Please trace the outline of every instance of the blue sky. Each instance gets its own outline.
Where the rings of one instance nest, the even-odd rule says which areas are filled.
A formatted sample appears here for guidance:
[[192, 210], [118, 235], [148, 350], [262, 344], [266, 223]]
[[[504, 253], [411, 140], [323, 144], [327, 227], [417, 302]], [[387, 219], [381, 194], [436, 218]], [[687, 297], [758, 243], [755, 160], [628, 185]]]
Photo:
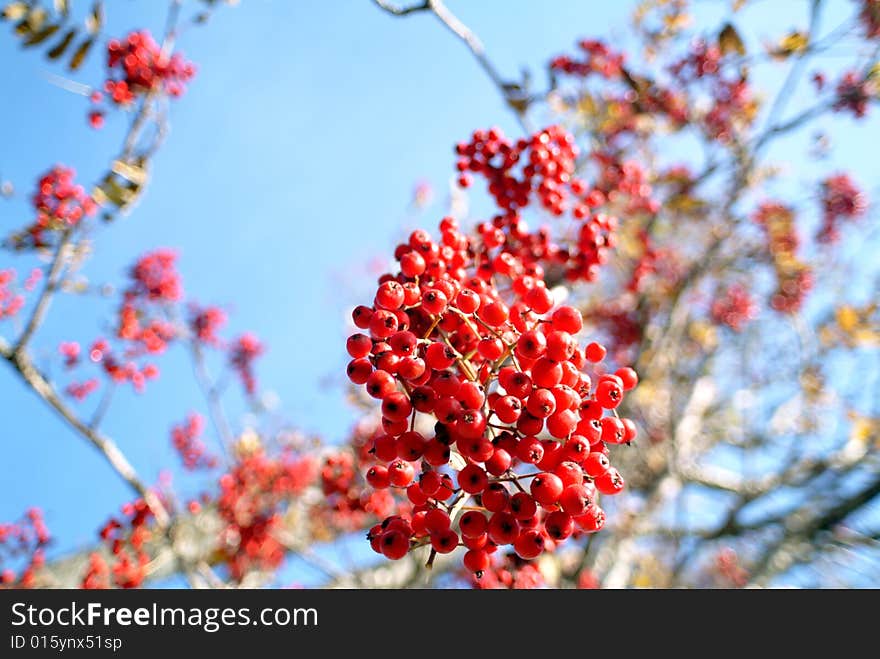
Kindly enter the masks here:
[[[149, 190], [131, 214], [96, 234], [95, 254], [84, 271], [94, 283], [121, 283], [127, 265], [143, 252], [166, 245], [178, 248], [186, 292], [200, 302], [221, 304], [230, 312], [230, 331], [253, 330], [269, 347], [257, 371], [264, 388], [277, 393], [280, 411], [297, 426], [335, 441], [342, 437], [356, 416], [346, 405], [342, 379], [347, 311], [365, 295], [369, 262], [383, 257], [410, 228], [433, 225], [442, 213], [453, 162], [452, 146], [476, 128], [495, 124], [515, 135], [519, 129], [495, 90], [464, 47], [428, 14], [393, 20], [366, 0], [296, 2], [245, 0], [236, 8], [221, 8], [207, 25], [183, 33], [178, 48], [199, 67], [186, 95], [172, 106], [172, 134], [155, 160]], [[131, 495], [95, 452], [71, 432], [4, 367], [0, 371], [0, 436], [5, 458], [0, 464], [0, 520], [15, 520], [28, 505], [42, 506], [57, 541], [53, 553], [93, 543], [98, 526]], [[86, 126], [87, 100], [49, 82], [49, 73], [64, 73], [34, 50], [22, 51], [4, 24], [0, 27], [0, 179], [13, 181], [19, 193], [11, 201], [0, 200], [0, 233], [6, 234], [30, 221], [28, 198], [36, 177], [57, 161], [74, 167], [87, 185], [104, 171], [125, 130], [128, 117], [114, 112], [101, 132]], [[479, 34], [497, 67], [512, 78], [528, 66], [542, 85], [544, 63], [585, 35], [622, 40], [632, 3], [564, 1], [542, 2], [449, 2], [451, 8]], [[194, 409], [204, 411], [183, 351], [174, 350], [162, 360], [163, 377], [140, 396], [125, 391], [115, 402], [104, 425], [147, 481], [177, 463], [167, 438], [170, 425]], [[51, 355], [61, 339], [89, 342], [111, 322], [113, 302], [59, 298], [34, 344], [37, 355]], [[161, 32], [166, 2], [109, 3], [108, 33], [121, 35], [136, 27]], [[806, 11], [779, 8], [785, 2], [767, 4], [756, 34], [773, 38], [792, 27], [805, 27]], [[423, 178], [435, 188], [435, 203], [421, 215], [408, 210], [414, 184]], [[102, 80], [102, 58], [95, 57], [71, 79], [92, 85]], [[28, 272], [34, 261], [2, 252], [0, 264]], [[844, 131], [842, 158], [864, 160], [857, 138], [848, 146]], [[231, 395], [230, 408], [240, 429], [241, 400]], [[837, 2], [834, 11], [849, 14], [851, 3]], [[9, 338], [12, 325], [0, 322], [0, 333]], [[189, 480], [182, 491], [198, 491]]]

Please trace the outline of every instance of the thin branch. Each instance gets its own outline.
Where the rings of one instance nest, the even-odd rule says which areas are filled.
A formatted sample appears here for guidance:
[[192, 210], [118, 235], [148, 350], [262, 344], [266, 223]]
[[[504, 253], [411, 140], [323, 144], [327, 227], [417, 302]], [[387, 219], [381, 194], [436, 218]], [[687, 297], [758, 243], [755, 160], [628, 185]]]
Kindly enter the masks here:
[[67, 247], [71, 240], [73, 232], [73, 227], [66, 227], [62, 233], [47, 277], [45, 285], [29, 319], [14, 349], [12, 354], [23, 354], [34, 334], [42, 323], [61, 280], [67, 252]]
[[399, 7], [384, 0], [372, 0], [378, 7], [395, 16], [405, 16], [412, 13], [431, 10], [431, 2], [428, 0], [419, 4], [406, 7]]
[[524, 132], [531, 133], [533, 129], [526, 115], [529, 99], [525, 91], [519, 85], [506, 80], [487, 56], [484, 45], [475, 33], [456, 16], [451, 12], [442, 0], [427, 0], [420, 4], [407, 7], [398, 7], [383, 0], [372, 0], [376, 5], [391, 15], [399, 17], [428, 10], [468, 47], [479, 65], [498, 89], [507, 104], [513, 111]]
[[228, 456], [229, 447], [233, 441], [233, 434], [220, 401], [218, 389], [211, 379], [207, 371], [202, 350], [197, 341], [193, 340], [191, 344], [191, 353], [193, 361], [193, 370], [199, 386], [202, 391], [208, 405], [210, 417], [218, 435], [218, 441], [224, 454]]
[[2, 351], [7, 360], [34, 392], [44, 400], [71, 426], [76, 430], [102, 454], [113, 469], [147, 504], [153, 512], [157, 522], [161, 528], [166, 529], [169, 523], [169, 514], [155, 493], [145, 486], [128, 460], [112, 440], [83, 423], [76, 415], [61, 399], [51, 384], [33, 364], [26, 354], [11, 352], [7, 349]]

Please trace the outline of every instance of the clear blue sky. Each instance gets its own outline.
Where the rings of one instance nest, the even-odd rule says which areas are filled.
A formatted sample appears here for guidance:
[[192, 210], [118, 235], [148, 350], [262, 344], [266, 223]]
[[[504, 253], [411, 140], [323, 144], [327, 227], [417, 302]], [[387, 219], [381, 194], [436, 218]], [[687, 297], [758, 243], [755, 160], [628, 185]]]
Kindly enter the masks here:
[[[131, 215], [96, 233], [95, 254], [85, 271], [93, 282], [120, 283], [127, 265], [145, 251], [165, 245], [178, 248], [186, 292], [195, 299], [227, 306], [233, 331], [254, 330], [270, 348], [257, 370], [264, 388], [278, 393], [282, 413], [299, 427], [338, 441], [354, 419], [341, 386], [346, 313], [364, 291], [369, 262], [388, 253], [407, 227], [433, 225], [443, 210], [453, 160], [452, 145], [478, 127], [497, 125], [514, 134], [518, 126], [466, 49], [427, 14], [395, 20], [364, 0], [294, 2], [245, 0], [236, 8], [220, 8], [208, 26], [191, 29], [180, 38], [179, 49], [198, 64], [198, 74], [183, 99], [173, 104], [171, 135], [155, 161], [149, 190]], [[57, 540], [53, 553], [94, 542], [96, 529], [131, 494], [97, 455], [3, 367], [0, 371], [0, 520], [14, 520], [28, 505], [42, 506]], [[113, 112], [102, 132], [86, 127], [87, 100], [48, 82], [48, 74], [61, 71], [33, 50], [23, 52], [3, 24], [0, 46], [0, 178], [14, 181], [19, 192], [13, 201], [0, 201], [0, 232], [4, 235], [30, 221], [28, 198], [37, 175], [58, 161], [76, 167], [80, 181], [89, 183], [102, 173], [124, 134], [127, 118]], [[544, 63], [585, 35], [621, 40], [633, 3], [566, 1], [449, 1], [451, 8], [480, 35], [499, 70], [513, 78], [524, 65], [534, 71], [541, 86]], [[204, 411], [183, 352], [174, 350], [162, 360], [163, 378], [140, 397], [127, 391], [116, 399], [105, 425], [147, 481], [178, 462], [167, 439], [170, 425], [194, 409]], [[52, 354], [62, 338], [86, 343], [111, 323], [113, 303], [62, 298], [53, 306], [49, 322], [34, 344], [38, 354]], [[131, 28], [163, 29], [165, 1], [109, 2], [108, 33], [123, 35]], [[756, 34], [770, 38], [807, 22], [801, 3], [773, 3], [765, 10]], [[407, 209], [416, 180], [427, 179], [436, 191], [434, 205], [415, 219]], [[102, 58], [96, 56], [72, 78], [89, 85], [101, 81]], [[2, 252], [0, 264], [28, 272], [34, 261]], [[841, 16], [850, 11], [851, 2], [833, 4]], [[183, 493], [196, 492], [192, 481], [180, 482]], [[11, 336], [10, 323], [0, 323], [0, 334]], [[243, 407], [233, 395], [230, 408], [237, 414]], [[849, 157], [863, 158], [852, 143]]]

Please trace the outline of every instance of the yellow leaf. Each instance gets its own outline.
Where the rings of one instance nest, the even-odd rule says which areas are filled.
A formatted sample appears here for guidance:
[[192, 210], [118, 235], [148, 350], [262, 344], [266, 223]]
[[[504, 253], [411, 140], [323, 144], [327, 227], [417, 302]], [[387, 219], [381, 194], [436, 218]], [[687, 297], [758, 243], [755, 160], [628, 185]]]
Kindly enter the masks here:
[[846, 305], [838, 308], [835, 313], [836, 320], [842, 331], [848, 334], [852, 332], [859, 324], [859, 316], [855, 309], [850, 306]]
[[783, 59], [795, 54], [802, 54], [807, 50], [809, 43], [809, 36], [799, 31], [794, 31], [782, 38], [776, 46], [769, 49], [770, 54], [774, 57]]

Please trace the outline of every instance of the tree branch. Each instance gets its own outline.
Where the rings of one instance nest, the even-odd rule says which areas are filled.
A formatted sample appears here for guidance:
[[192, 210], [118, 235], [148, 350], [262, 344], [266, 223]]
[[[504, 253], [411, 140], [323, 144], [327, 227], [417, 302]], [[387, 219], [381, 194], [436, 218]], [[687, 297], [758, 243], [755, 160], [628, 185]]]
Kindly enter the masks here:
[[46, 279], [46, 283], [27, 323], [13, 350], [13, 354], [23, 354], [29, 342], [42, 323], [50, 305], [55, 292], [58, 288], [64, 267], [67, 248], [71, 240], [74, 228], [69, 226], [63, 230]]
[[9, 351], [6, 347], [2, 352], [4, 356], [29, 387], [55, 410], [63, 419], [103, 455], [113, 469], [147, 504], [153, 512], [158, 524], [164, 529], [168, 526], [169, 520], [168, 512], [156, 494], [146, 487], [124, 455], [112, 440], [86, 425], [76, 415], [60, 398], [52, 385], [34, 365], [26, 354]]
[[513, 111], [524, 132], [531, 133], [533, 129], [526, 115], [529, 99], [525, 90], [519, 85], [505, 80], [488, 57], [483, 44], [476, 34], [450, 11], [442, 0], [427, 0], [420, 4], [401, 8], [382, 0], [373, 0], [374, 4], [394, 16], [400, 17], [428, 10], [450, 31], [467, 46], [479, 65], [499, 91], [507, 104]]

